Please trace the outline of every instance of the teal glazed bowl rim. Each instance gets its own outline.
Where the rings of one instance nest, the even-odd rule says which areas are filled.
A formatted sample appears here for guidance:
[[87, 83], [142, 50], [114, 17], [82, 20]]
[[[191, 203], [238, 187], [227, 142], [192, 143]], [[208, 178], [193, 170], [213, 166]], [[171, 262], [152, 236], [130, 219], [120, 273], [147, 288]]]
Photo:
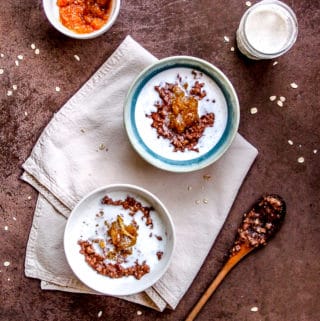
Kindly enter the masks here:
[[[124, 105], [124, 125], [129, 140], [132, 146], [139, 155], [150, 164], [160, 169], [173, 172], [190, 172], [202, 169], [217, 161], [227, 150], [230, 146], [234, 139], [238, 130], [240, 119], [240, 110], [238, 98], [235, 89], [229, 80], [223, 72], [215, 66], [208, 62], [199, 58], [188, 56], [173, 56], [158, 61], [144, 69], [136, 78], [129, 89]], [[177, 160], [162, 156], [156, 153], [147, 146], [138, 131], [135, 119], [135, 115], [137, 100], [143, 88], [149, 80], [159, 73], [166, 70], [179, 67], [182, 68], [191, 68], [206, 75], [216, 83], [222, 92], [226, 101], [227, 109], [227, 119], [226, 126], [219, 141], [207, 152], [198, 157], [186, 160]]]

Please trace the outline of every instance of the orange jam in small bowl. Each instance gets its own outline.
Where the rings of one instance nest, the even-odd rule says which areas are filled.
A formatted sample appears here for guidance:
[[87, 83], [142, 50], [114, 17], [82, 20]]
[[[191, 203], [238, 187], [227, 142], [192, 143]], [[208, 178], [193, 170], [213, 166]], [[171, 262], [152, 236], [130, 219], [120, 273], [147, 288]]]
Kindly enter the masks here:
[[108, 20], [110, 16], [112, 7], [112, 0], [57, 0], [57, 4], [59, 8], [60, 19], [62, 24], [69, 29], [77, 33], [83, 34], [84, 33], [90, 33], [101, 28]]
[[43, 0], [43, 7], [48, 19], [55, 28], [64, 34], [73, 38], [82, 39], [87, 39], [96, 37], [107, 31], [114, 23], [119, 13], [121, 0]]

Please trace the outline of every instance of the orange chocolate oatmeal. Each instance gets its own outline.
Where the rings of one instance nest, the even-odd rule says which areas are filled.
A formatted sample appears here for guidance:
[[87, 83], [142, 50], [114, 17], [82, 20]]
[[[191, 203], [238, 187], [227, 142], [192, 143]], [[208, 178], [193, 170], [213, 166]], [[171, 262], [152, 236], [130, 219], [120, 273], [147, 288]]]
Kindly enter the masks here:
[[198, 110], [198, 103], [207, 95], [205, 89], [203, 91], [204, 83], [195, 80], [191, 87], [188, 82], [183, 83], [181, 78], [178, 74], [176, 83], [166, 83], [162, 86], [155, 86], [155, 89], [158, 93], [161, 101], [156, 102], [155, 106], [157, 110], [146, 116], [152, 119], [152, 127], [156, 129], [158, 136], [169, 140], [175, 151], [182, 151], [189, 150], [199, 152], [199, 150], [196, 146], [199, 140], [202, 136], [206, 127], [212, 127], [214, 123], [214, 113], [206, 113], [200, 117]]
[[[119, 207], [126, 211], [128, 215], [132, 218], [130, 224], [125, 224], [123, 217], [124, 214], [119, 213], [114, 221], [104, 221], [103, 227], [104, 231], [104, 237], [98, 237], [87, 240], [79, 240], [78, 243], [80, 246], [80, 253], [85, 256], [85, 260], [94, 270], [103, 275], [113, 278], [119, 278], [127, 276], [133, 276], [138, 280], [145, 274], [150, 272], [150, 267], [144, 259], [141, 263], [134, 257], [129, 262], [129, 258], [133, 255], [135, 246], [139, 235], [139, 227], [135, 219], [135, 215], [141, 214], [141, 221], [144, 221], [146, 228], [153, 230], [153, 222], [150, 213], [154, 208], [145, 206], [129, 195], [123, 200], [113, 200], [110, 196], [105, 196], [102, 200], [101, 204], [112, 206]], [[100, 210], [96, 215], [96, 220], [104, 220], [104, 211]], [[159, 261], [162, 257], [163, 251], [157, 251], [155, 254]], [[162, 235], [156, 235], [157, 241], [162, 241]]]

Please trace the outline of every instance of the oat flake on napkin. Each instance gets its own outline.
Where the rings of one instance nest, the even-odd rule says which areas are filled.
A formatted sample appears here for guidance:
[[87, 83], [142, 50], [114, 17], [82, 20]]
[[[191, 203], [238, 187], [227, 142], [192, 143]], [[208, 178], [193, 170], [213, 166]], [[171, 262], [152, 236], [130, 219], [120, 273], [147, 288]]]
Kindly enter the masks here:
[[176, 229], [176, 246], [172, 262], [167, 272], [155, 285], [144, 292], [122, 298], [162, 311], [167, 307], [174, 309], [188, 289], [199, 270], [223, 225], [240, 187], [257, 154], [257, 150], [238, 134], [230, 148], [223, 157], [214, 164], [202, 170], [191, 173], [178, 174], [162, 171], [150, 165], [138, 156], [129, 144], [123, 124], [123, 103], [129, 87], [134, 79], [145, 67], [155, 62], [156, 58], [128, 36], [112, 55], [88, 81], [61, 109], [53, 118], [43, 132], [28, 159], [23, 165], [24, 171], [22, 179], [34, 186], [39, 192], [34, 218], [27, 247], [25, 266], [25, 276], [41, 279], [41, 289], [86, 293], [95, 293], [78, 281], [67, 264], [63, 249], [63, 234], [66, 220], [72, 209], [83, 196], [97, 187], [113, 183], [127, 183], [142, 186], [159, 197], [167, 207], [172, 216]]

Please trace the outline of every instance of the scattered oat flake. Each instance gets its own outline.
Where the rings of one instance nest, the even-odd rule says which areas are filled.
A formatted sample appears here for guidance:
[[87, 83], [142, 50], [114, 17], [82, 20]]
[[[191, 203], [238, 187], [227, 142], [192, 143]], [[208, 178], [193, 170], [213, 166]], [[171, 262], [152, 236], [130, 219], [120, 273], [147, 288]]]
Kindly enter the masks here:
[[4, 226], [4, 230], [7, 231], [8, 231], [9, 227], [8, 229], [8, 226]]
[[4, 69], [0, 69], [0, 74], [3, 74], [4, 73]]
[[203, 203], [206, 204], [208, 203], [208, 199], [203, 199]]
[[195, 202], [197, 205], [200, 204], [200, 200], [196, 200]]
[[26, 110], [24, 113], [25, 116], [28, 116], [28, 112]]
[[246, 6], [250, 7], [252, 5], [251, 2], [252, 1], [246, 1], [245, 5], [246, 3]]
[[253, 307], [249, 310], [252, 312], [257, 312], [258, 311], [258, 307]]
[[2, 264], [6, 267], [8, 267], [10, 264], [10, 262], [8, 261], [6, 261]]
[[12, 96], [13, 93], [12, 90], [8, 90], [7, 92], [7, 96]]
[[11, 281], [11, 279], [9, 278], [6, 280]]
[[298, 85], [294, 82], [290, 84], [291, 87], [295, 89], [298, 88]]
[[35, 54], [38, 55], [40, 54], [40, 50], [38, 49], [39, 48], [35, 49]]
[[278, 64], [278, 61], [274, 61], [273, 63], [273, 67], [274, 66]]
[[30, 196], [28, 196], [27, 199], [30, 200], [33, 198]]
[[259, 110], [255, 107], [252, 107], [250, 110], [251, 115], [252, 114], [256, 114], [258, 111]]
[[23, 55], [19, 55], [16, 57], [20, 60], [23, 60]]
[[17, 90], [17, 85], [14, 85], [12, 86], [13, 90]]
[[80, 57], [78, 55], [74, 55], [75, 60], [80, 61]]
[[13, 220], [16, 221], [17, 220], [16, 217], [13, 217]]
[[106, 146], [102, 143], [99, 145], [99, 150], [104, 150]]
[[55, 87], [56, 92], [60, 92], [61, 90], [61, 88], [57, 86], [58, 87]]
[[313, 152], [315, 154], [319, 151], [316, 149], [314, 149]]
[[79, 130], [83, 133], [85, 133], [85, 130], [83, 129]]
[[230, 38], [228, 36], [224, 36], [224, 40], [225, 42], [229, 42], [230, 40]]
[[291, 145], [293, 145], [293, 141], [292, 140], [288, 140], [288, 144]]
[[19, 66], [19, 61], [17, 60], [15, 60], [15, 65], [18, 66]]
[[283, 96], [280, 96], [279, 99], [281, 102], [285, 102], [286, 100], [287, 99]]
[[35, 44], [33, 42], [30, 46], [32, 50], [35, 50], [36, 48]]
[[137, 313], [138, 316], [142, 315], [142, 311], [138, 310]]
[[298, 163], [304, 163], [305, 160], [304, 157], [300, 157], [297, 159]]
[[278, 100], [277, 103], [278, 106], [283, 107], [283, 102], [280, 100]]
[[102, 315], [104, 313], [101, 311], [99, 311], [97, 316], [98, 316], [99, 319]]
[[187, 191], [191, 191], [192, 190], [192, 186], [188, 185], [187, 189], [189, 190]]
[[232, 47], [231, 46], [230, 51], [234, 52], [232, 51], [235, 51], [235, 49], [236, 48]]
[[270, 102], [271, 101], [275, 101], [277, 97], [278, 96], [273, 95], [269, 97]]
[[2, 54], [1, 52], [0, 57], [3, 58], [4, 56], [3, 52]]

